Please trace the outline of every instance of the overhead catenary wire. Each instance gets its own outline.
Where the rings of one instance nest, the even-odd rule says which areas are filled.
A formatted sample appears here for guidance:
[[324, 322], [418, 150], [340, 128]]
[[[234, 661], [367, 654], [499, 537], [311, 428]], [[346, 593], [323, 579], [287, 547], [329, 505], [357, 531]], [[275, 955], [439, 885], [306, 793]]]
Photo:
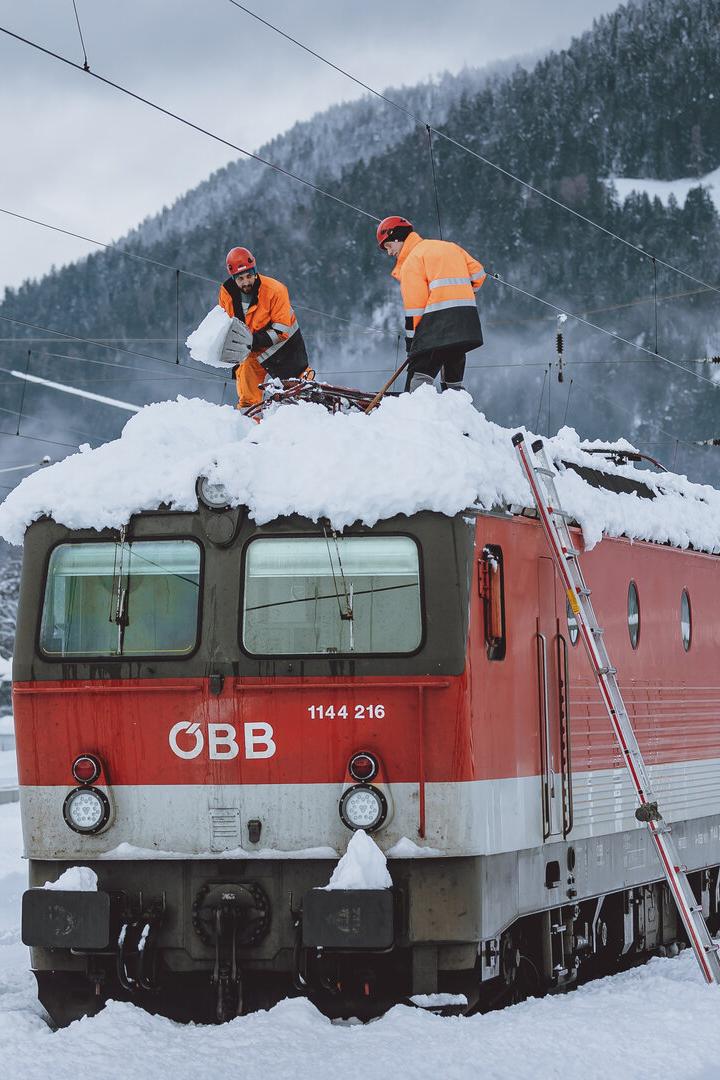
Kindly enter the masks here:
[[84, 58], [83, 70], [89, 71], [89, 65], [87, 53], [82, 30], [79, 16], [76, 3], [76, 0], [72, 0], [77, 26]]
[[430, 124], [412, 110], [378, 91], [283, 30], [236, 0], [228, 0], [232, 5], [303, 50], [384, 102], [407, 116], [419, 125], [463, 151], [566, 212], [633, 250], [640, 255], [655, 261], [659, 265], [701, 285], [714, 292], [720, 293], [720, 286], [712, 285], [660, 258], [638, 245], [566, 204], [463, 143]]
[[[45, 437], [30, 435], [23, 433], [17, 434], [14, 432], [9, 432], [0, 430], [0, 436], [8, 437], [14, 439], [18, 438], [50, 445], [66, 447], [71, 449], [78, 450], [78, 442], [69, 443], [51, 439]], [[93, 441], [98, 442], [97, 436], [92, 436]], [[10, 410], [0, 409], [3, 412], [11, 412]], [[42, 422], [47, 423], [46, 417]]]
[[[160, 357], [135, 350], [131, 350], [115, 345], [108, 344], [99, 339], [94, 339], [73, 335], [69, 335], [64, 332], [8, 316], [0, 315], [0, 320], [17, 325], [23, 326], [74, 342], [81, 342], [108, 350], [168, 364], [175, 368], [175, 361], [167, 358]], [[212, 378], [216, 379], [225, 377], [220, 373], [216, 375], [207, 372], [197, 377]]]
[[[646, 420], [642, 420], [646, 425], [652, 429], [660, 432], [668, 438], [692, 450], [698, 451], [698, 443], [681, 438], [666, 429], [654, 421]], [[602, 393], [594, 385], [591, 389], [578, 384], [578, 388], [582, 391], [584, 389], [586, 393], [599, 397], [613, 407], [631, 416], [635, 415], [634, 410], [627, 408], [614, 399]]]
[[[466, 370], [473, 371], [498, 370], [510, 370], [523, 371], [528, 369], [546, 366], [546, 361], [521, 361], [512, 363], [466, 363]], [[573, 367], [615, 365], [624, 366], [635, 364], [652, 363], [661, 363], [660, 358], [648, 357], [617, 360], [617, 358], [580, 361], [565, 361], [566, 370]], [[320, 382], [328, 375], [349, 375], [349, 376], [387, 373], [395, 369], [391, 364], [383, 367], [371, 368], [362, 368], [354, 367], [339, 369], [318, 368], [317, 372]], [[117, 367], [139, 373], [132, 382], [159, 382], [165, 379], [165, 373], [143, 374], [144, 369], [104, 362], [104, 366], [112, 368]], [[117, 380], [111, 375], [95, 376], [89, 380], [93, 384], [100, 382], [113, 382]], [[68, 356], [67, 358], [85, 363], [102, 363], [88, 358]], [[191, 381], [198, 377], [192, 374], [183, 375], [178, 373], [175, 377], [182, 380]], [[0, 379], [0, 385], [16, 385], [16, 378]], [[46, 356], [65, 355], [38, 353], [38, 359], [42, 359]], [[0, 372], [7, 372], [11, 369], [0, 368]], [[396, 349], [396, 356], [399, 351], [399, 345]], [[401, 341], [402, 335], [397, 336]]]
[[[122, 257], [136, 260], [218, 286], [222, 283], [219, 279], [129, 251], [119, 245], [92, 238], [65, 228], [0, 206], [0, 213], [76, 239], [84, 241], [114, 252]], [[655, 282], [655, 292], [649, 296], [636, 298], [626, 302], [587, 309], [580, 312], [583, 316], [621, 310], [648, 303], [654, 304], [657, 310], [657, 302], [693, 297], [715, 291], [708, 287], [657, 294]], [[362, 324], [351, 318], [322, 310], [295, 300], [293, 306], [297, 309], [350, 325], [360, 332], [394, 337], [396, 330]], [[523, 319], [487, 319], [487, 327], [496, 327], [522, 325], [543, 321], [544, 317], [534, 317]], [[176, 340], [172, 338], [128, 337], [118, 338], [100, 338], [96, 340], [107, 342], [117, 340], [126, 341], [143, 341], [168, 344]], [[18, 338], [0, 338], [0, 342], [29, 342], [44, 339]]]
[[[98, 440], [97, 434], [81, 429], [73, 428], [63, 423], [54, 425], [64, 432], [77, 434], [96, 441]], [[48, 423], [47, 417], [42, 417], [31, 414], [25, 413], [22, 418], [44, 424]], [[18, 410], [13, 410], [2, 406], [0, 412], [8, 415], [15, 416], [19, 415]], [[3, 434], [10, 435], [14, 437], [28, 437], [24, 433], [14, 432], [3, 432]], [[77, 446], [77, 444], [63, 444], [66, 445], [73, 445]]]
[[438, 231], [438, 235], [441, 240], [443, 239], [443, 234], [436, 169], [434, 152], [432, 138], [432, 129], [428, 123], [426, 127], [433, 185]]
[[502, 278], [498, 272], [488, 273], [488, 280], [504, 285], [526, 297], [544, 305], [558, 313], [563, 314], [586, 327], [591, 328], [617, 341], [637, 349], [674, 367], [711, 386], [715, 389], [720, 389], [720, 384], [711, 379], [701, 375], [662, 354], [623, 337], [618, 334], [569, 311]]
[[180, 269], [183, 274], [209, 283], [218, 284], [216, 279], [145, 256], [129, 251], [115, 243], [102, 241], [73, 231], [9, 209], [4, 207], [0, 207], [0, 214], [33, 224], [62, 234], [109, 250], [113, 250], [124, 257], [147, 263], [168, 270], [176, 270]]
[[[377, 216], [364, 209], [346, 201], [307, 180], [279, 166], [228, 141], [223, 138], [120, 84], [104, 77], [95, 72], [87, 72], [101, 82], [193, 129], [282, 174], [375, 221], [379, 220]], [[434, 133], [452, 143], [536, 193], [632, 248], [645, 257], [654, 258], [651, 254], [574, 210], [501, 167], [438, 129], [433, 127], [411, 112], [358, 80], [353, 79], [372, 93], [405, 112], [417, 122], [423, 124], [429, 133]], [[75, 62], [20, 35], [0, 26], [0, 30], [8, 36], [41, 52], [67, 65], [80, 70], [80, 66]], [[45, 327], [41, 327], [24, 321], [0, 316], [5, 321], [12, 322], [71, 340], [80, 341], [100, 347], [113, 348], [95, 339], [73, 337]], [[572, 318], [590, 327], [642, 351], [649, 354], [650, 350], [584, 319], [573, 313]], [[718, 288], [660, 259], [656, 259], [657, 263], [684, 276], [702, 286], [704, 291], [720, 292]], [[495, 279], [557, 311], [563, 310], [547, 301], [515, 286], [496, 275]], [[114, 350], [174, 365], [174, 361], [133, 350], [116, 349]], [[658, 358], [686, 372], [690, 369], [657, 353]], [[232, 0], [230, 1], [255, 18], [255, 14]], [[716, 387], [714, 382], [692, 372], [696, 377]], [[331, 63], [323, 57], [307, 49], [325, 63]], [[344, 74], [351, 78], [343, 69], [337, 68]], [[388, 333], [378, 328], [377, 332]], [[267, 23], [274, 30], [279, 29]], [[298, 42], [294, 42], [304, 48], [307, 48]], [[317, 311], [318, 314], [330, 314]], [[208, 374], [204, 377], [215, 377]]]
[[80, 64], [1, 25], [0, 32], [46, 55], [79, 71], [86, 71], [87, 75], [197, 132], [273, 170], [279, 174], [295, 181], [347, 208], [355, 211], [376, 222], [381, 220], [378, 216], [330, 192], [316, 184], [228, 140], [138, 93], [92, 70], [83, 68]]
[[[720, 445], [720, 439], [691, 442], [680, 438], [653, 421], [645, 420], [646, 425], [654, 430], [660, 431], [665, 436], [697, 452], [700, 446], [707, 445]], [[0, 437], [19, 438], [26, 440], [73, 449], [77, 449], [78, 443], [69, 443], [23, 433], [17, 434], [0, 430]], [[613, 407], [632, 415], [632, 411], [626, 408], [613, 399], [593, 388], [592, 393], [600, 397]], [[98, 436], [85, 431], [81, 431], [58, 424], [64, 430], [82, 434], [97, 444]], [[42, 423], [47, 423], [47, 419], [25, 414], [25, 419]], [[17, 411], [0, 407], [0, 412], [12, 415], [17, 415]], [[546, 369], [543, 387], [549, 369], [549, 365], [542, 363]], [[567, 407], [569, 403], [569, 393], [566, 405], [564, 424], [567, 418]], [[544, 395], [541, 390], [540, 409], [542, 405], [542, 399]], [[513, 367], [522, 367], [527, 365], [507, 365]], [[223, 386], [223, 395], [226, 390]], [[571, 378], [571, 390], [573, 381]], [[539, 423], [539, 416], [536, 427]]]
[[[122, 257], [136, 260], [217, 286], [222, 284], [220, 279], [212, 277], [130, 251], [119, 245], [99, 240], [24, 214], [0, 206], [0, 213], [37, 226], [113, 251]], [[361, 324], [350, 318], [321, 310], [305, 304], [294, 302], [295, 308], [351, 325], [363, 332], [394, 336], [395, 331]], [[103, 340], [138, 340], [162, 342], [172, 342], [173, 338], [124, 338]]]
[[[638, 343], [625, 338], [555, 304], [503, 279], [498, 273], [488, 273], [488, 279], [504, 285], [560, 314], [566, 314], [569, 318], [646, 354], [652, 359], [660, 360], [710, 385], [715, 389], [720, 389], [720, 384], [659, 353], [655, 353]], [[175, 362], [169, 359], [110, 345], [100, 340], [68, 335], [63, 332], [15, 318], [0, 315], [0, 320], [54, 335], [63, 339], [92, 345], [112, 351], [153, 360], [171, 365], [175, 369]], [[205, 378], [226, 379], [220, 372], [217, 376], [210, 373], [204, 373], [197, 378]]]
[[[18, 415], [16, 434], [19, 434], [24, 402], [26, 388], [26, 384], [24, 382], [22, 389], [20, 403], [20, 409]], [[27, 377], [29, 371], [31, 358], [31, 350], [28, 348], [26, 362], [25, 373]]]
[[[720, 293], [720, 289], [657, 257], [601, 225], [520, 178], [424, 121], [411, 111], [388, 98], [339, 67], [234, 0], [230, 0], [231, 3], [347, 77], [394, 107], [404, 112], [415, 121], [521, 184], [525, 187], [625, 244], [644, 256], [656, 260], [656, 263], [682, 275], [711, 291]], [[265, 159], [242, 148], [110, 79], [88, 70], [88, 74], [103, 83], [213, 139], [348, 207], [374, 220], [380, 220], [377, 216], [330, 193], [309, 181]], [[0, 25], [0, 32], [65, 64], [79, 70], [85, 70], [74, 61]], [[606, 333], [611, 333], [599, 327], [594, 327]]]

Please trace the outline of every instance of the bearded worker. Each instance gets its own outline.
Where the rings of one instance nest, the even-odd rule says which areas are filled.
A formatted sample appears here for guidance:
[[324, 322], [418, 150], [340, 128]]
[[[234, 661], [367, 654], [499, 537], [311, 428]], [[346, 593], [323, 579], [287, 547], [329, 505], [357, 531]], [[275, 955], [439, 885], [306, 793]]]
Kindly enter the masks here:
[[306, 371], [308, 364], [305, 345], [285, 284], [275, 279], [258, 273], [255, 258], [246, 247], [234, 247], [227, 253], [226, 264], [229, 276], [220, 288], [218, 302], [232, 320], [221, 356], [222, 360], [234, 365], [239, 408], [247, 408], [262, 401], [262, 384], [267, 376], [284, 380], [299, 377]]

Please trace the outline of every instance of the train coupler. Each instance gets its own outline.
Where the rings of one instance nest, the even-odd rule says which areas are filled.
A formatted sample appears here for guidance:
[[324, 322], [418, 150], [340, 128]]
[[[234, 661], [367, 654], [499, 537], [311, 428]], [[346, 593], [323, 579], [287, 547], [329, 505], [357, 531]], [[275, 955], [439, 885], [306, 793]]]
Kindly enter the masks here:
[[238, 960], [238, 949], [256, 944], [268, 931], [270, 920], [270, 903], [264, 891], [256, 882], [238, 883], [207, 883], [199, 892], [193, 904], [193, 927], [203, 941], [214, 948], [214, 961], [211, 976], [211, 984], [216, 990], [216, 1018], [219, 1023], [243, 1013], [242, 981]]

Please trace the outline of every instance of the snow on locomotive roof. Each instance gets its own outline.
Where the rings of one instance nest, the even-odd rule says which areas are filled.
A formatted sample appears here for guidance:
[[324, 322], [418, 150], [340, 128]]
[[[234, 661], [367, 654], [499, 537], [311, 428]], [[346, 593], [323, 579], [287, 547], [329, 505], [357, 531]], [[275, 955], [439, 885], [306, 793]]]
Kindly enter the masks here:
[[[128, 421], [119, 439], [94, 449], [84, 446], [79, 452], [26, 478], [0, 505], [0, 534], [13, 543], [21, 543], [26, 527], [43, 514], [72, 529], [122, 527], [133, 514], [167, 505], [179, 511], [197, 509], [195, 482], [200, 473], [225, 486], [232, 505], [247, 504], [251, 517], [260, 524], [294, 512], [314, 520], [325, 517], [339, 530], [359, 520], [370, 526], [380, 519], [427, 510], [453, 515], [473, 506], [485, 509], [533, 505], [511, 442], [512, 432], [484, 418], [465, 393], [437, 393], [428, 386], [411, 395], [388, 398], [369, 417], [359, 412], [332, 414], [316, 403], [271, 406], [259, 426], [230, 406], [218, 406], [199, 399], [179, 399], [146, 406]], [[564, 428], [545, 444], [553, 459], [575, 464], [586, 474], [562, 466], [557, 486], [564, 505], [582, 527], [586, 545], [592, 546], [606, 533], [720, 553], [720, 492], [671, 473], [654, 473], [631, 464], [615, 465], [588, 453], [592, 443], [582, 443], [573, 429]], [[601, 467], [602, 475], [629, 478], [636, 491], [612, 491], [587, 481]], [[633, 450], [621, 440], [614, 448]]]

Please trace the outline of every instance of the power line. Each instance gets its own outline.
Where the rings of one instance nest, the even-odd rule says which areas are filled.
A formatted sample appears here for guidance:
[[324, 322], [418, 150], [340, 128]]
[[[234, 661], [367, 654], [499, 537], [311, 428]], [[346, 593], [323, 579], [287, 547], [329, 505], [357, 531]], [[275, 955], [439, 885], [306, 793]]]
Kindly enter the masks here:
[[[78, 443], [68, 443], [37, 436], [20, 433], [0, 431], [0, 437], [20, 438], [31, 441], [73, 449], [77, 449]], [[666, 436], [696, 451], [696, 453], [700, 444], [689, 442], [676, 436], [652, 421], [645, 421], [649, 427], [659, 431]], [[632, 416], [632, 411], [618, 404], [614, 399], [610, 398], [593, 388], [592, 393], [602, 398], [611, 405]], [[548, 364], [535, 364], [487, 365], [491, 367], [515, 367], [520, 368], [532, 366], [541, 366], [548, 368]], [[87, 432], [63, 426], [63, 430], [72, 431], [82, 434], [96, 442], [98, 437]], [[25, 419], [42, 423], [47, 423], [47, 419], [38, 417], [25, 413]], [[19, 415], [17, 411], [0, 407], [0, 412], [15, 416]], [[591, 362], [575, 362], [579, 365]], [[358, 370], [357, 374], [364, 373]], [[480, 369], [480, 364], [476, 367]]]
[[67, 236], [87, 242], [106, 249], [116, 251], [124, 257], [151, 264], [164, 269], [182, 272], [188, 276], [210, 283], [219, 284], [215, 279], [187, 270], [170, 265], [158, 260], [138, 254], [120, 247], [116, 244], [101, 241], [43, 221], [0, 206], [0, 214], [40, 226]]
[[[677, 291], [671, 293], [659, 294], [656, 299], [653, 295], [640, 297], [630, 301], [583, 310], [578, 313], [585, 316], [623, 310], [644, 304], [687, 298], [701, 295], [713, 291], [705, 288]], [[510, 325], [524, 325], [544, 321], [545, 316], [526, 318], [528, 319], [487, 320], [487, 325], [495, 327]]]
[[[37, 436], [33, 436], [22, 433], [17, 434], [14, 432], [0, 431], [0, 436], [10, 437], [14, 439], [18, 438], [51, 445], [61, 446], [76, 450], [78, 449], [78, 443], [68, 443]], [[92, 436], [93, 441], [97, 442], [97, 436]], [[43, 423], [48, 422], [44, 419]], [[1, 410], [6, 412], [10, 410]]]
[[[655, 430], [659, 431], [664, 435], [677, 443], [681, 443], [685, 446], [697, 452], [697, 444], [687, 440], [683, 439], [668, 431], [658, 424], [652, 421], [644, 420], [643, 422]], [[634, 411], [620, 404], [615, 400], [608, 397], [593, 387], [592, 390], [586, 388], [586, 392], [590, 393], [599, 397], [614, 407], [634, 417]]]
[[[40, 417], [25, 413], [21, 413], [17, 410], [11, 410], [4, 407], [0, 407], [0, 412], [10, 415], [36, 421], [44, 424], [48, 423], [47, 417]], [[82, 435], [97, 442], [98, 435], [90, 433], [82, 429], [77, 429], [63, 424], [61, 425], [53, 425], [65, 432]], [[6, 434], [11, 434], [15, 437], [22, 437], [19, 432], [3, 433]]]
[[[218, 286], [223, 283], [218, 279], [213, 278], [148, 257], [137, 254], [117, 245], [97, 240], [56, 225], [1, 207], [0, 213], [76, 239], [79, 239], [105, 249], [114, 251], [121, 256], [147, 263], [154, 266], [188, 276], [201, 281]], [[295, 308], [352, 325], [364, 332], [393, 335], [395, 331], [381, 329], [360, 324], [351, 319], [331, 313], [300, 303], [294, 303]], [[160, 342], [175, 342], [176, 338], [125, 338], [104, 340], [140, 340]]]
[[[565, 359], [566, 368], [585, 366], [620, 365], [624, 367], [628, 365], [661, 362], [659, 357], [653, 356], [620, 360], [614, 359], [582, 360], [574, 361]], [[512, 370], [521, 371], [532, 368], [547, 366], [547, 361], [522, 361], [515, 363], [466, 363], [466, 370], [475, 371], [498, 370]], [[355, 367], [339, 369], [326, 369], [317, 365], [318, 377], [324, 377], [330, 375], [344, 375], [353, 376], [358, 375], [388, 373], [396, 369], [391, 365], [375, 368], [361, 368]], [[148, 382], [163, 381], [165, 377], [163, 373], [152, 375], [141, 374], [132, 380], [133, 383], [143, 381]], [[99, 382], [116, 382], [116, 378], [110, 375], [91, 378], [85, 377], [93, 385]], [[136, 372], [143, 372], [142, 368], [133, 368], [126, 365], [115, 365], [107, 363], [103, 366], [124, 368]], [[17, 378], [0, 379], [0, 385], [17, 385]], [[66, 358], [82, 362], [101, 363], [98, 361], [91, 361], [86, 358], [69, 356]], [[185, 375], [177, 374], [178, 379], [193, 380], [197, 377], [191, 374]], [[64, 354], [45, 354], [41, 353], [37, 355], [41, 359], [47, 356], [60, 356]], [[1, 373], [10, 369], [0, 368]]]
[[[86, 73], [94, 79], [159, 112], [235, 151], [272, 169], [278, 173], [296, 181], [339, 204], [355, 211], [374, 221], [380, 221], [379, 217], [331, 193], [310, 181], [293, 173], [270, 161], [237, 145], [118, 83], [93, 71], [87, 69]], [[83, 67], [74, 61], [4, 27], [0, 26], [0, 32], [24, 44], [79, 71], [86, 71]]]
[[78, 30], [84, 58], [83, 70], [89, 71], [89, 66], [87, 54], [78, 12], [76, 4], [76, 0], [72, 0]]
[[[355, 205], [343, 200], [322, 188], [224, 139], [119, 84], [89, 70], [86, 72], [99, 81], [207, 136], [251, 158], [361, 214], [376, 221], [380, 219]], [[424, 122], [408, 110], [361, 83], [342, 69], [335, 68], [393, 106], [402, 110], [419, 123], [423, 123], [429, 133], [433, 132], [507, 175], [524, 186], [592, 225], [598, 228], [647, 257], [654, 258], [649, 253], [600, 225], [512, 174], [498, 165]], [[84, 70], [75, 62], [9, 30], [0, 26], [0, 30], [8, 36], [37, 50], [77, 70]], [[625, 339], [576, 315], [571, 315], [575, 320], [580, 322], [649, 354], [650, 350]], [[559, 312], [561, 309], [547, 301], [515, 286], [496, 275], [494, 279]], [[714, 292], [720, 292], [717, 288], [661, 260], [656, 260], [659, 264], [679, 273]], [[0, 316], [0, 319], [66, 338], [62, 333], [19, 320]], [[173, 361], [126, 349], [115, 349], [119, 351], [175, 365]], [[294, 39], [289, 39], [332, 67], [337, 67]], [[73, 339], [105, 348], [112, 348], [100, 342], [89, 339], [77, 337]], [[681, 365], [656, 353], [664, 361], [684, 371], [690, 370]], [[266, 22], [234, 0], [229, 1], [260, 21]], [[710, 380], [691, 372], [696, 377], [711, 384], [715, 389], [717, 385]], [[269, 23], [265, 24], [280, 33], [278, 28]]]
[[[124, 257], [140, 261], [214, 285], [223, 284], [220, 280], [145, 256], [139, 255], [114, 244], [101, 241], [0, 206], [0, 213], [76, 239], [84, 241], [114, 252]], [[627, 302], [589, 309], [580, 313], [586, 315], [621, 310], [638, 305], [691, 297], [714, 291], [710, 286], [697, 289], [680, 291], [637, 298]], [[306, 304], [294, 302], [295, 308], [352, 326], [364, 333], [373, 333], [395, 337], [396, 331], [361, 324], [350, 318], [321, 310]], [[487, 326], [501, 326], [524, 325], [543, 320], [537, 317], [526, 319], [487, 320]], [[123, 337], [97, 339], [103, 341], [144, 341], [158, 343], [174, 343], [176, 338]], [[42, 339], [0, 337], [0, 342], [28, 342]], [[437, 210], [439, 216], [439, 204]]]
[[[15, 318], [0, 315], [0, 320], [17, 325], [23, 326], [74, 342], [81, 342], [111, 351], [139, 357], [171, 365], [175, 369], [175, 361], [134, 350], [130, 350], [114, 345], [107, 344], [100, 340], [68, 335], [63, 332]], [[209, 373], [204, 373], [199, 377], [210, 378], [223, 378], [222, 375], [215, 376]]]
[[[366, 332], [396, 337], [397, 331], [391, 329], [374, 327], [358, 323], [347, 317], [327, 312], [294, 301], [293, 306], [298, 309], [352, 325]], [[651, 295], [637, 298], [630, 301], [581, 310], [578, 314], [587, 315], [618, 311], [643, 304], [654, 303], [655, 298]], [[107, 343], [116, 341], [127, 342], [141, 341], [153, 343], [170, 344], [176, 340], [171, 337], [119, 336], [121, 337], [101, 337], [95, 340]], [[546, 316], [534, 316], [526, 319], [487, 319], [485, 325], [494, 327], [527, 325], [544, 321]], [[658, 294], [658, 302], [688, 298], [702, 295], [712, 291], [705, 287], [691, 290], [674, 291], [670, 293]], [[20, 337], [0, 337], [0, 343], [20, 344], [43, 343], [47, 338]], [[79, 235], [43, 222], [30, 218], [26, 219], [51, 230], [58, 231], [73, 236]], [[190, 271], [180, 269], [180, 273], [196, 277], [213, 284], [221, 284], [215, 279], [203, 277]], [[135, 258], [141, 258], [116, 247], [117, 253]], [[158, 266], [176, 270], [177, 268], [158, 262]], [[99, 241], [89, 241], [111, 249], [113, 245], [104, 245]], [[67, 340], [72, 341], [76, 339], [68, 335]], [[156, 260], [144, 260], [152, 263]], [[0, 213], [4, 212], [0, 207]]]
[[504, 285], [526, 297], [538, 302], [560, 314], [564, 314], [583, 325], [596, 330], [617, 341], [633, 347], [678, 369], [691, 375], [699, 380], [707, 383], [715, 389], [720, 389], [717, 383], [710, 379], [661, 354], [623, 337], [616, 333], [589, 321], [515, 285], [502, 278], [498, 273], [488, 273], [488, 279]]
[[[562, 308], [505, 280], [497, 273], [490, 273], [488, 278], [506, 286], [523, 295], [540, 303], [558, 313], [566, 314], [578, 322], [602, 333], [681, 370], [690, 374], [701, 381], [709, 383], [715, 389], [720, 388], [714, 381], [698, 374], [681, 364], [619, 335]], [[59, 331], [24, 321], [0, 315], [2, 321], [24, 326], [68, 340], [89, 344], [112, 351], [165, 363], [175, 368], [174, 361], [133, 350], [124, 349], [119, 346], [112, 346], [98, 340], [68, 335]], [[214, 376], [208, 372], [197, 378], [226, 379], [223, 375]]]
[[228, 0], [231, 4], [300, 48], [312, 56], [410, 118], [417, 124], [426, 128], [428, 134], [433, 133], [537, 195], [628, 247], [645, 258], [649, 258], [656, 264], [677, 273], [714, 292], [720, 293], [720, 288], [705, 282], [701, 279], [663, 260], [576, 210], [527, 181], [523, 179], [439, 129], [429, 124], [411, 110], [386, 96], [331, 61], [248, 8], [236, 0]]

